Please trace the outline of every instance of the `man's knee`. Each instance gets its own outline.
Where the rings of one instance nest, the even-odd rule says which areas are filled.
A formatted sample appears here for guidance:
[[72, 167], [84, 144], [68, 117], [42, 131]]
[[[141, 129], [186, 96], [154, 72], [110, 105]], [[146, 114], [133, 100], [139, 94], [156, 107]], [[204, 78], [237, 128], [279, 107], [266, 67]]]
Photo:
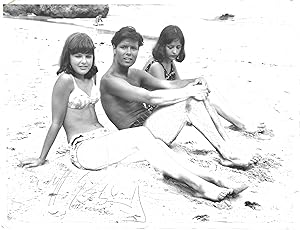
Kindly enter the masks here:
[[151, 115], [146, 121], [144, 125], [150, 130], [154, 137], [163, 140], [167, 145], [173, 142], [187, 122], [187, 115], [185, 109], [185, 103], [178, 103], [170, 106], [161, 107], [155, 110]]

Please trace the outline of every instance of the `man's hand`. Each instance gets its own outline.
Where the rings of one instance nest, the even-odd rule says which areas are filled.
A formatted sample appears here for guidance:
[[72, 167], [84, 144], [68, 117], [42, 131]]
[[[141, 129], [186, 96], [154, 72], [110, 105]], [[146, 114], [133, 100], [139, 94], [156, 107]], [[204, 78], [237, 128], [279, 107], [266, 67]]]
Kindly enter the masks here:
[[189, 92], [191, 96], [195, 98], [197, 100], [205, 100], [208, 96], [209, 92], [207, 88], [207, 87], [203, 86], [205, 85], [199, 84], [195, 84], [195, 82], [194, 82], [190, 83], [190, 84], [186, 86], [186, 88]]
[[211, 92], [208, 85], [207, 81], [202, 77], [197, 77], [199, 78], [196, 78], [194, 82], [191, 84], [197, 85], [201, 85], [207, 89], [209, 93]]
[[27, 159], [19, 163], [21, 164], [17, 165], [20, 167], [29, 168], [36, 167], [42, 165], [47, 161], [45, 160], [43, 160], [39, 158], [30, 158], [28, 159]]

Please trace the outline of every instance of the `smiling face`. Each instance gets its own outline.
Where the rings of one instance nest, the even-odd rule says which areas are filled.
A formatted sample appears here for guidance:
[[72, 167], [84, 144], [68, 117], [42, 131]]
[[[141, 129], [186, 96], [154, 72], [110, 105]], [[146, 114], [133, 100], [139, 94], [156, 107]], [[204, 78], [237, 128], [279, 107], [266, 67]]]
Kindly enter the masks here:
[[118, 47], [114, 47], [114, 58], [116, 62], [122, 66], [128, 67], [132, 66], [135, 62], [138, 54], [139, 48], [138, 41], [135, 41], [131, 39], [124, 39], [116, 46]]
[[76, 53], [70, 55], [70, 63], [72, 67], [76, 74], [83, 76], [88, 73], [91, 68], [93, 64], [93, 55], [91, 54]]
[[176, 40], [166, 45], [165, 50], [166, 54], [166, 58], [172, 61], [176, 59], [180, 52], [182, 47], [182, 45], [179, 40]]

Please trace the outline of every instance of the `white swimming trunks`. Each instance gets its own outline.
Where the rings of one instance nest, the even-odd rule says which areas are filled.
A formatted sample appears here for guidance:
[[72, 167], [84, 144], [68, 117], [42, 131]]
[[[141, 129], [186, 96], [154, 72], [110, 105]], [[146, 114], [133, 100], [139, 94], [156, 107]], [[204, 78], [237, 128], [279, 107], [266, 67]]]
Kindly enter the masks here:
[[88, 132], [78, 134], [72, 137], [70, 141], [70, 155], [71, 161], [73, 165], [80, 169], [89, 169], [84, 167], [79, 163], [77, 156], [77, 152], [82, 143], [96, 138], [100, 138], [105, 136], [111, 133], [111, 131], [105, 128], [98, 128], [98, 129]]

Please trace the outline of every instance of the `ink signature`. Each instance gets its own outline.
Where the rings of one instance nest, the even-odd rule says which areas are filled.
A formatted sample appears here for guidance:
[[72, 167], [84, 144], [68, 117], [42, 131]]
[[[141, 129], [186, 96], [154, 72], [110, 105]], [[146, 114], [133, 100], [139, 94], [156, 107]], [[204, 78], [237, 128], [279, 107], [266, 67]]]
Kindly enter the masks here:
[[[94, 182], [88, 178], [88, 172], [83, 177], [79, 179], [77, 184], [73, 186], [73, 191], [65, 191], [63, 185], [67, 183], [71, 176], [71, 170], [66, 170], [58, 180], [55, 176], [54, 190], [49, 195], [48, 207], [54, 207], [59, 203], [64, 210], [57, 211], [53, 210], [51, 214], [59, 216], [66, 215], [70, 211], [91, 211], [100, 214], [107, 214], [114, 215], [119, 219], [115, 221], [121, 221], [146, 222], [146, 215], [141, 200], [139, 185], [130, 185], [125, 188], [113, 182], [103, 184]], [[62, 201], [64, 205], [61, 205]]]

